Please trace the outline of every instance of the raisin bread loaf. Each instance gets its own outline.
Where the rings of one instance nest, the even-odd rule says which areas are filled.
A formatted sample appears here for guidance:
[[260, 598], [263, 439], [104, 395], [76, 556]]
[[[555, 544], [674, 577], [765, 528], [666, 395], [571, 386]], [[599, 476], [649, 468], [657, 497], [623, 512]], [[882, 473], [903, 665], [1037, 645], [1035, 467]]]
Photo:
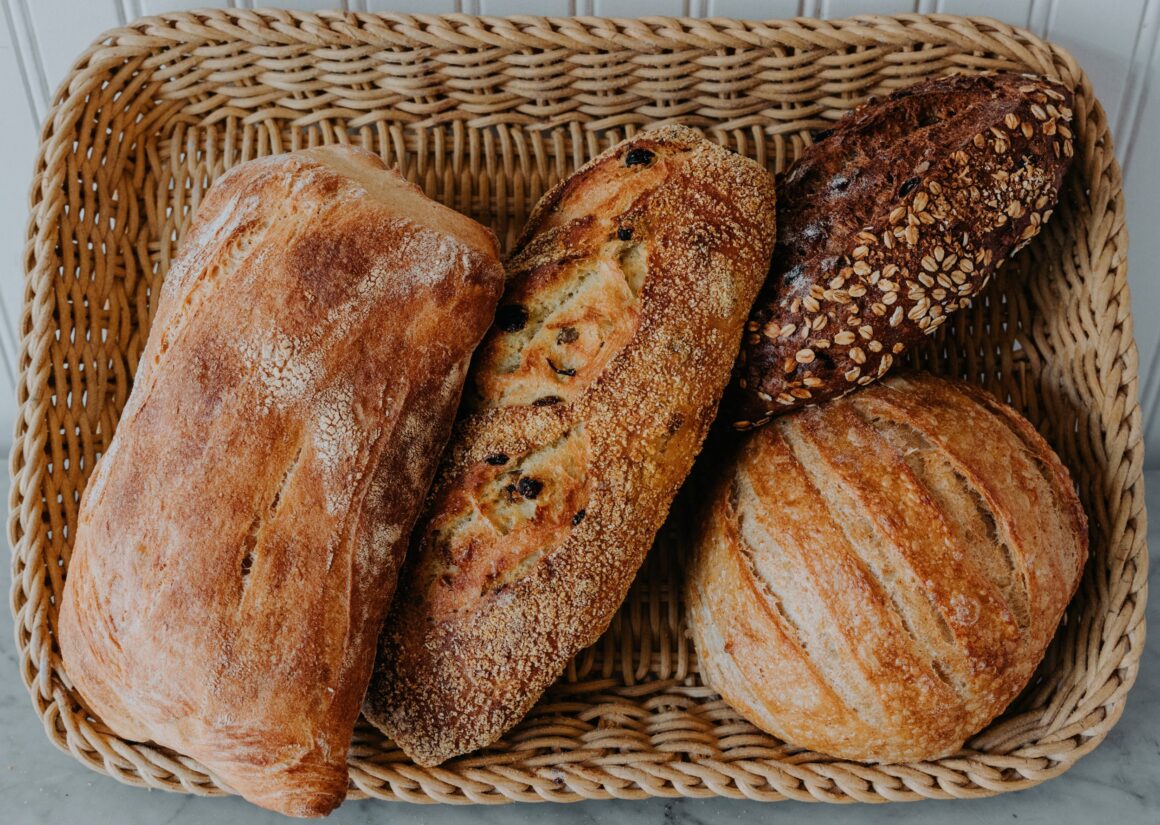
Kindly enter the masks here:
[[430, 765], [490, 743], [521, 719], [574, 655], [606, 630], [702, 443], [733, 365], [745, 318], [764, 277], [775, 237], [773, 178], [761, 167], [678, 126], [642, 134], [608, 151], [550, 192], [538, 204], [508, 266], [509, 284], [491, 331], [477, 354], [467, 393], [468, 414], [457, 431], [412, 544], [412, 554], [380, 643], [376, 672], [365, 705], [366, 715], [419, 763]]

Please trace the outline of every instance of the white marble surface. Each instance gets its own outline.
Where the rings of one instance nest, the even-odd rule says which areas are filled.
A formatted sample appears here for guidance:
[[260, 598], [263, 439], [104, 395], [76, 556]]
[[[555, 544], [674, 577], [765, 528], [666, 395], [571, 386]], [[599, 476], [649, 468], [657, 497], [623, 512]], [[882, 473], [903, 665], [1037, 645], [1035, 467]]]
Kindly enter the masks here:
[[[1099, 748], [1062, 777], [1026, 791], [985, 800], [842, 806], [786, 802], [767, 804], [727, 800], [670, 800], [588, 802], [566, 805], [522, 805], [454, 807], [365, 802], [347, 803], [327, 821], [347, 825], [388, 821], [402, 825], [467, 825], [471, 823], [583, 823], [614, 822], [618, 825], [746, 825], [757, 822], [810, 820], [811, 825], [936, 822], [941, 825], [1013, 822], [1022, 825], [1067, 825], [1071, 823], [1100, 823], [1104, 825], [1159, 825], [1160, 817], [1160, 598], [1148, 605], [1150, 633], [1142, 671], [1120, 723]], [[133, 788], [92, 772], [48, 742], [20, 679], [15, 659], [12, 620], [7, 609], [0, 612], [0, 824], [19, 825], [38, 823], [102, 825], [269, 823], [289, 821], [235, 799], [206, 799]], [[1160, 504], [1160, 471], [1148, 477], [1149, 511], [1160, 512], [1153, 504]], [[1152, 565], [1152, 594], [1160, 593], [1160, 564]], [[1156, 519], [1149, 544], [1160, 547], [1160, 519]]]

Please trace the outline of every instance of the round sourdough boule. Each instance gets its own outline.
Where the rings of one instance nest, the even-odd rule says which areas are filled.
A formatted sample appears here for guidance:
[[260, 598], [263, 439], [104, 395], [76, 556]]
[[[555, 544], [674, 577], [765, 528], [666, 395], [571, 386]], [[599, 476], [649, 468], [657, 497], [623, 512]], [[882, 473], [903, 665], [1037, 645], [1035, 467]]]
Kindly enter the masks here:
[[1078, 585], [1087, 553], [1087, 521], [1066, 469], [1028, 421], [975, 386], [921, 374], [898, 377], [843, 399], [788, 415], [746, 437], [723, 470], [713, 491], [687, 583], [688, 615], [704, 679], [753, 724], [788, 742], [836, 757], [874, 762], [915, 761], [948, 756], [1001, 712], [1029, 681]]

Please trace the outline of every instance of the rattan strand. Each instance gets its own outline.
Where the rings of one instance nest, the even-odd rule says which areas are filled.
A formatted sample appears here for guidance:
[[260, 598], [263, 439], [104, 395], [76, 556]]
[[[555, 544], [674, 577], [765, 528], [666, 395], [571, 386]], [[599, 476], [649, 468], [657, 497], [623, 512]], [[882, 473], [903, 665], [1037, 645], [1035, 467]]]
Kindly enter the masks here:
[[151, 319], [154, 296], [193, 208], [214, 177], [244, 159], [321, 142], [353, 141], [375, 149], [433, 196], [493, 226], [508, 243], [544, 190], [603, 147], [643, 126], [673, 120], [701, 127], [716, 139], [780, 171], [824, 124], [871, 95], [954, 70], [1025, 69], [1060, 79], [1076, 89], [1077, 159], [1058, 215], [975, 308], [962, 313], [913, 362], [982, 383], [1021, 408], [1055, 445], [1074, 474], [1091, 519], [1094, 556], [1068, 618], [1035, 681], [1010, 711], [952, 758], [912, 765], [867, 765], [829, 760], [785, 745], [749, 726], [700, 682], [678, 603], [682, 527], [671, 524], [610, 631], [577, 659], [529, 718], [493, 749], [432, 769], [416, 767], [366, 724], [359, 727], [351, 754], [352, 796], [454, 803], [716, 795], [766, 800], [871, 801], [982, 796], [1022, 788], [1058, 775], [1097, 745], [1120, 716], [1143, 649], [1147, 565], [1137, 365], [1126, 277], [1127, 240], [1120, 178], [1105, 117], [1086, 76], [1065, 51], [1001, 23], [944, 16], [767, 22], [438, 17], [224, 11], [185, 13], [147, 19], [110, 33], [78, 59], [46, 122], [32, 193], [10, 523], [14, 551], [12, 599], [22, 674], [50, 739], [91, 767], [128, 783], [202, 795], [229, 791], [198, 763], [155, 746], [121, 741], [84, 711], [62, 667], [52, 636], [80, 490], [117, 423]]

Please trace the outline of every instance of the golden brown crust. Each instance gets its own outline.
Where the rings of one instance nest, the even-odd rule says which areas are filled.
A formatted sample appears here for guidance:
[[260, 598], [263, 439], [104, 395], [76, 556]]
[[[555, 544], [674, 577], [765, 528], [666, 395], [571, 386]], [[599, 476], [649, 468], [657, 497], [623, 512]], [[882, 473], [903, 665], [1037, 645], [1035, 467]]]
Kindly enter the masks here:
[[969, 305], [1005, 260], [1029, 242], [1051, 216], [1064, 175], [1073, 155], [1071, 93], [1055, 81], [1001, 72], [990, 76], [953, 76], [919, 83], [847, 115], [810, 147], [779, 182], [778, 235], [771, 272], [751, 315], [738, 367], [738, 379], [724, 405], [728, 417], [740, 430], [762, 425], [773, 416], [839, 396], [884, 376], [903, 353], [940, 327], [951, 313]]
[[945, 757], [1001, 712], [1031, 678], [1079, 581], [1087, 554], [1086, 520], [1066, 470], [1040, 436], [1021, 416], [973, 386], [920, 374], [900, 376], [842, 400], [787, 416], [745, 438], [713, 491], [687, 585], [688, 616], [704, 678], [752, 722], [786, 741], [837, 757], [882, 763]]
[[491, 743], [523, 716], [576, 652], [593, 641], [609, 624], [702, 443], [732, 365], [745, 316], [763, 277], [774, 238], [773, 181], [764, 170], [681, 127], [647, 132], [612, 149], [551, 192], [539, 203], [510, 262], [507, 293], [469, 379], [471, 413], [462, 423], [450, 447], [427, 512], [415, 532], [412, 554], [382, 640], [365, 713], [418, 762], [429, 765]]
[[342, 801], [348, 785], [346, 755], [405, 543], [450, 427], [470, 354], [488, 325], [504, 279], [494, 239], [484, 228], [429, 201], [367, 151], [331, 148], [263, 159], [234, 168], [209, 191], [169, 274], [135, 385], [113, 439], [86, 488], [60, 616], [59, 638], [68, 673], [85, 699], [106, 724], [127, 739], [152, 740], [199, 759], [227, 783], [258, 805], [295, 815], [323, 815]]

